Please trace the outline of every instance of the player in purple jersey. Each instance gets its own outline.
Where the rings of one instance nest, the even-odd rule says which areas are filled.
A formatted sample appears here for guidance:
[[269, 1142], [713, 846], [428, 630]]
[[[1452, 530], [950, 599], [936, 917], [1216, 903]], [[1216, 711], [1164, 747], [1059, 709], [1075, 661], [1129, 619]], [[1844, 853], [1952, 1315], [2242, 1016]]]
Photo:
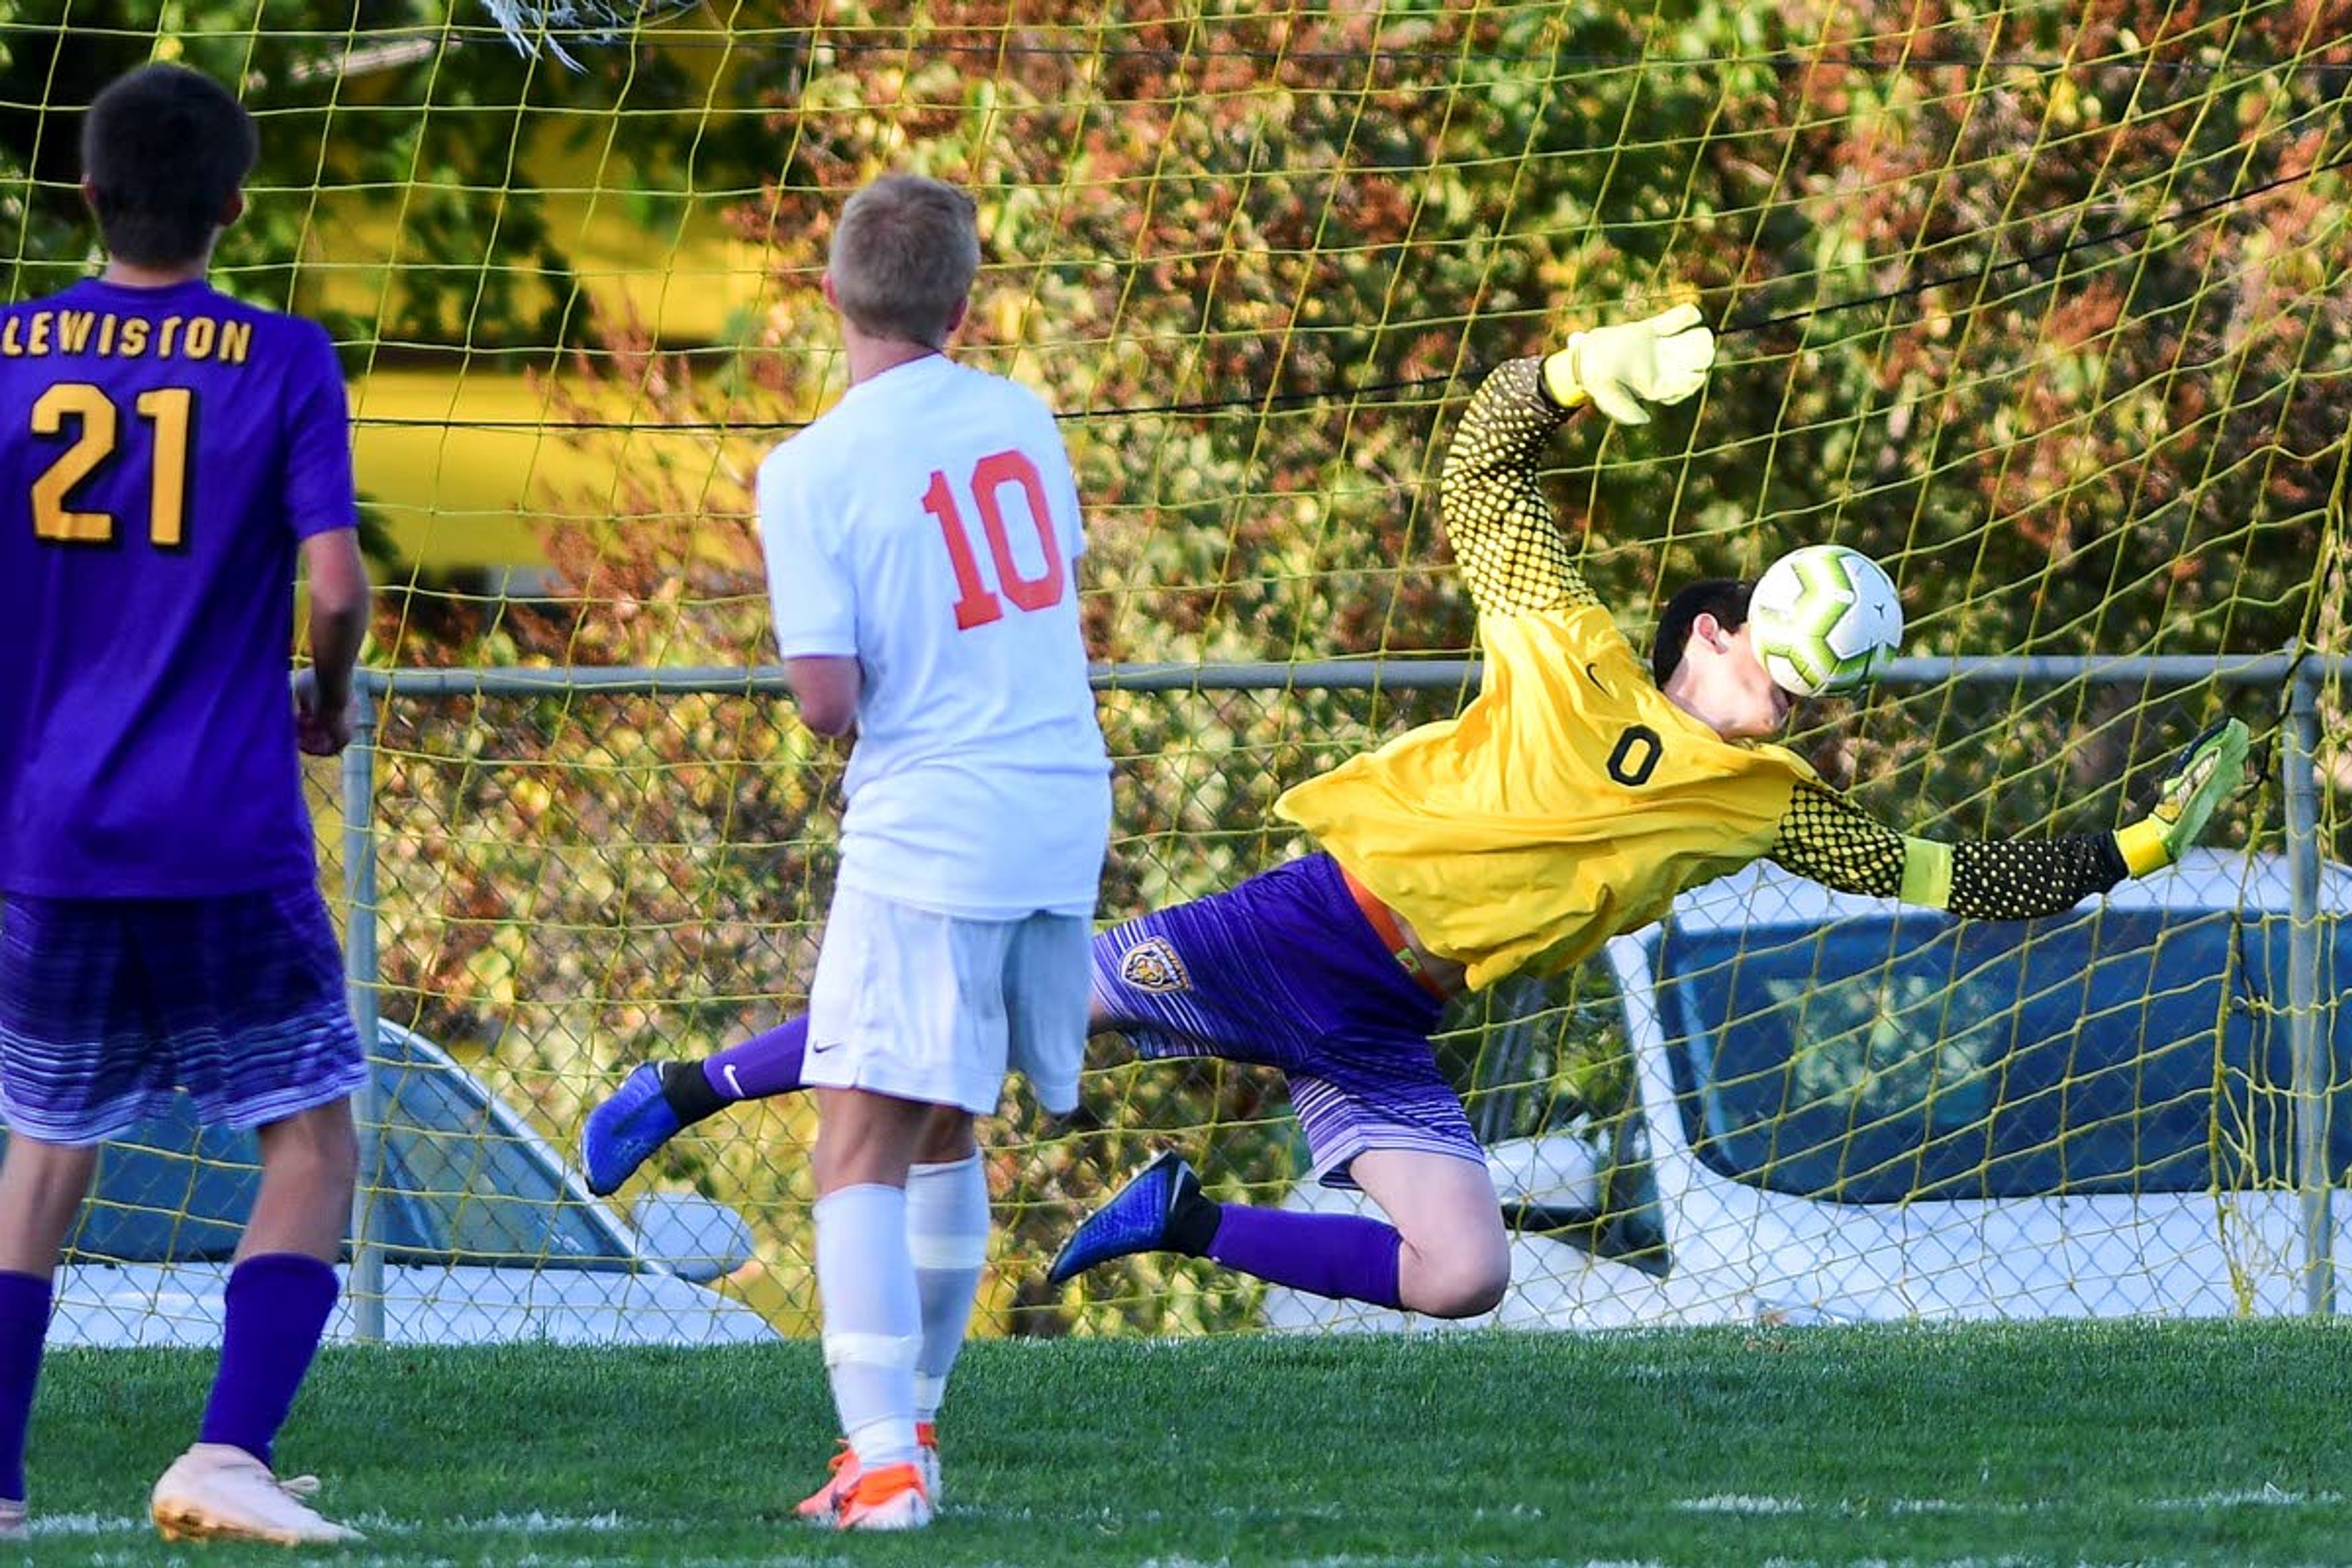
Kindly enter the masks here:
[[[335, 754], [352, 736], [352, 672], [368, 616], [369, 587], [358, 544], [347, 404], [332, 343], [317, 324], [236, 302], [206, 283], [214, 243], [239, 216], [258, 143], [252, 121], [226, 89], [191, 69], [152, 64], [100, 92], [84, 120], [82, 183], [108, 257], [100, 277], [0, 311], [0, 1110], [11, 1132], [0, 1168], [0, 1534], [26, 1532], [25, 1439], [61, 1249], [91, 1182], [100, 1144], [184, 1089], [205, 1121], [258, 1131], [262, 1182], [227, 1282], [222, 1354], [196, 1441], [156, 1482], [150, 1508], [165, 1537], [247, 1539], [291, 1544], [353, 1540], [272, 1475], [273, 1445], [333, 1310], [358, 1155], [349, 1098], [367, 1070], [346, 1002], [338, 943], [320, 894], [297, 752]], [[311, 664], [289, 686], [297, 558], [309, 581]]]

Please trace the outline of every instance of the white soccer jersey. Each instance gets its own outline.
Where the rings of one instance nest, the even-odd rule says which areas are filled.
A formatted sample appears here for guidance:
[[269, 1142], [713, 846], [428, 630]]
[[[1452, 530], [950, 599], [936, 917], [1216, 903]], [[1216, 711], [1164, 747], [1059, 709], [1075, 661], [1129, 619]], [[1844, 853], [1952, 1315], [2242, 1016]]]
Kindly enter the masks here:
[[1010, 920], [1037, 911], [1092, 915], [1109, 829], [1109, 775], [1079, 626], [1076, 569], [1084, 543], [1078, 500], [1063, 440], [1045, 403], [1020, 385], [935, 354], [856, 384], [832, 410], [770, 454], [758, 472], [757, 497], [777, 642], [783, 657], [855, 656], [862, 668], [857, 733], [845, 780], [842, 884], [943, 914]]

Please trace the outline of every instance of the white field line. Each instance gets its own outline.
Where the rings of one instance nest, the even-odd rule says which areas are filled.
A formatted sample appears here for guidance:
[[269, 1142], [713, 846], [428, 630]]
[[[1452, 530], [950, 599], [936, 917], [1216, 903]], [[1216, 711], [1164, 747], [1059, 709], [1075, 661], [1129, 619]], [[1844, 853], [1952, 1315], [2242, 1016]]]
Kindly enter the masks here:
[[[1282, 1562], [1282, 1568], [1461, 1568], [1462, 1556], [1366, 1556], [1340, 1551], [1333, 1556], [1294, 1556]], [[1644, 1559], [1591, 1559], [1577, 1564], [1555, 1556], [1528, 1568], [1665, 1568], [1665, 1564]], [[1139, 1568], [1223, 1568], [1223, 1560], [1214, 1563], [1194, 1563], [1187, 1559], [1169, 1559], [1163, 1555], [1139, 1563]]]
[[2267, 1482], [2256, 1489], [2212, 1492], [2193, 1498], [2152, 1500], [2147, 1506], [2157, 1509], [2197, 1510], [2231, 1507], [2308, 1507], [2340, 1506], [2345, 1500], [2342, 1494], [2327, 1491], [2305, 1494], [2288, 1491]]
[[604, 1533], [651, 1531], [654, 1528], [614, 1512], [581, 1516], [552, 1514], [534, 1510], [522, 1512], [420, 1521], [373, 1512], [344, 1521], [367, 1534], [404, 1535], [421, 1532], [499, 1533], [534, 1535], [576, 1532]]
[[[2147, 1560], [2105, 1563], [2086, 1559], [2006, 1555], [1949, 1559], [1815, 1558], [1769, 1557], [1758, 1563], [1756, 1568], [2181, 1568], [2180, 1564]], [[436, 1555], [391, 1555], [345, 1550], [332, 1559], [337, 1568], [614, 1568], [611, 1558], [535, 1553], [472, 1561]], [[666, 1568], [841, 1568], [842, 1556], [780, 1556], [763, 1552], [744, 1556], [667, 1559]], [[1374, 1557], [1340, 1555], [1287, 1559], [1283, 1568], [1444, 1568], [1463, 1561], [1453, 1556]], [[149, 1552], [106, 1551], [76, 1560], [95, 1568], [152, 1568], [155, 1557]], [[1553, 1558], [1528, 1568], [1667, 1568], [1656, 1560], [1590, 1559], [1581, 1561]], [[1142, 1558], [1136, 1568], [1227, 1568], [1226, 1561], [1180, 1557]], [[1021, 1564], [997, 1563], [985, 1568], [1024, 1568]]]
[[[378, 1513], [346, 1516], [333, 1515], [365, 1534], [398, 1536], [424, 1532], [551, 1534], [568, 1532], [599, 1532], [649, 1531], [652, 1528], [611, 1512], [589, 1516], [553, 1515], [537, 1511], [419, 1522]], [[79, 1537], [150, 1533], [154, 1527], [146, 1517], [36, 1513], [27, 1522], [32, 1537]]]
[[2186, 1568], [2176, 1560], [2134, 1560], [2119, 1563], [2105, 1563], [2073, 1557], [2058, 1558], [2008, 1554], [1992, 1557], [1967, 1557], [1947, 1560], [1864, 1558], [1844, 1559], [1792, 1558], [1778, 1556], [1765, 1559], [1759, 1568]]
[[[2063, 1500], [2049, 1499], [2021, 1501], [1915, 1498], [1869, 1501], [1844, 1499], [1821, 1504], [1793, 1498], [1720, 1494], [1676, 1500], [1668, 1506], [1677, 1512], [1759, 1517], [1806, 1514], [1866, 1519], [1874, 1515], [1963, 1514], [2020, 1515], [2060, 1508]], [[2203, 1511], [2226, 1508], [2326, 1508], [2343, 1506], [2346, 1495], [2332, 1491], [2300, 1493], [2266, 1484], [2257, 1489], [2211, 1492], [2194, 1497], [2152, 1499], [2137, 1506], [2168, 1511]]]
[[[1457, 1568], [1466, 1560], [1454, 1555], [1385, 1556], [1346, 1553], [1285, 1560], [1282, 1568]], [[1547, 1559], [1538, 1563], [1530, 1563], [1528, 1568], [1665, 1568], [1665, 1564], [1651, 1560], [1587, 1560], [1579, 1563], [1559, 1559]], [[1192, 1560], [1156, 1558], [1147, 1560], [1137, 1568], [1225, 1568], [1223, 1560], [1213, 1564], [1198, 1563]]]
[[[1457, 1556], [1428, 1556], [1393, 1557], [1342, 1554], [1286, 1560], [1281, 1568], [1457, 1568], [1466, 1560]], [[1561, 1559], [1547, 1559], [1538, 1563], [1529, 1563], [1527, 1568], [1665, 1568], [1664, 1564], [1653, 1560], [1587, 1560], [1579, 1563]], [[1166, 1560], [1156, 1560], [1161, 1568], [1173, 1568]]]
[[90, 1514], [44, 1514], [36, 1510], [27, 1521], [28, 1533], [36, 1540], [50, 1537], [100, 1536], [136, 1531], [152, 1531], [153, 1526], [146, 1517], [108, 1516]]

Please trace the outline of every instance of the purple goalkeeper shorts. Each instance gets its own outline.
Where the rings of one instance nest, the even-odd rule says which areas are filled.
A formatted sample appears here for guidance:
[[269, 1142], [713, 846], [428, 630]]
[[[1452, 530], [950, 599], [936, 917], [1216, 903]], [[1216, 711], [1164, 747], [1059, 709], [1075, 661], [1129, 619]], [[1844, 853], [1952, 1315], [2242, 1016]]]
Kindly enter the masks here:
[[204, 1122], [243, 1128], [266, 1124], [348, 1096], [363, 1083], [367, 1068], [346, 1000], [341, 956], [330, 918], [318, 890], [308, 884], [217, 898], [158, 900], [11, 898], [0, 912], [0, 1113], [11, 1129], [45, 1142], [88, 1145], [119, 1135], [185, 1089]]
[[1097, 935], [1093, 945], [1095, 1001], [1115, 1026], [1148, 1058], [1206, 1056], [1276, 1068], [1285, 1073], [1318, 1179], [1329, 1186], [1352, 1186], [1349, 1164], [1366, 1149], [1412, 1149], [1483, 1163], [1484, 1155], [1457, 1095], [1436, 1065], [1430, 1041], [1444, 1005], [1402, 968], [1359, 909], [1330, 857], [1318, 852], [1247, 879], [1227, 891], [1152, 913]]

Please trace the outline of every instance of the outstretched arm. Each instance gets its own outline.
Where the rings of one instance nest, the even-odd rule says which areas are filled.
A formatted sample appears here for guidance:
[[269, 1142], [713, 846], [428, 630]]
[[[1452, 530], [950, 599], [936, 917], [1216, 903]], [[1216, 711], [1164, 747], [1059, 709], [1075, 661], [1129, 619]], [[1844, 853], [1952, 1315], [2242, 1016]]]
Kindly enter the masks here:
[[1808, 783], [1799, 785], [1769, 858], [1791, 871], [1842, 892], [1892, 898], [1969, 919], [2021, 919], [2063, 911], [2094, 894], [2104, 893], [2130, 873], [2113, 834], [2078, 835], [2036, 840], [1945, 843], [1897, 834], [1822, 784]]
[[1526, 614], [1600, 602], [1582, 576], [1541, 491], [1538, 470], [1544, 446], [1569, 412], [1544, 392], [1539, 358], [1508, 362], [1490, 374], [1479, 386], [1448, 449], [1441, 480], [1441, 506], [1447, 531], [1474, 603], [1482, 614]]
[[2217, 805], [2242, 784], [2249, 737], [2243, 724], [2231, 720], [2202, 733], [2175, 762], [2150, 816], [2116, 832], [2066, 836], [2040, 840], [1974, 841], [1948, 844], [1895, 834], [1823, 785], [1809, 783], [1799, 785], [1769, 858], [1798, 874], [1841, 891], [1895, 898], [1969, 919], [2023, 919], [2063, 911], [2125, 879], [2170, 865], [2201, 833]]
[[1475, 603], [1482, 613], [1519, 614], [1599, 602], [1581, 574], [1540, 489], [1539, 467], [1546, 442], [1570, 412], [1589, 401], [1618, 423], [1646, 423], [1645, 403], [1676, 403], [1696, 392], [1713, 359], [1713, 339], [1693, 306], [1683, 306], [1649, 320], [1574, 334], [1566, 347], [1547, 356], [1513, 361], [1491, 372], [1476, 391], [1447, 452], [1441, 482], [1441, 510]]

